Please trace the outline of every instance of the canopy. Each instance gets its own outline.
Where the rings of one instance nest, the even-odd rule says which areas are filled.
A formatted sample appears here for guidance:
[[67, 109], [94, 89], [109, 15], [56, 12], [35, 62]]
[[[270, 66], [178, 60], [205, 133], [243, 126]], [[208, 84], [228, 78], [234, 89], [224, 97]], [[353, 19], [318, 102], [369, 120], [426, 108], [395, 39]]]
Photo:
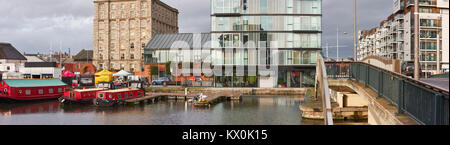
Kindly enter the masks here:
[[95, 85], [99, 83], [100, 82], [109, 82], [111, 81], [113, 77], [112, 78], [113, 73], [105, 69], [104, 70], [95, 74]]
[[68, 70], [66, 71], [63, 73], [62, 72], [62, 77], [75, 77], [77, 76]]
[[122, 77], [131, 75], [131, 73], [129, 73], [123, 70], [122, 70], [117, 73], [113, 74], [113, 76], [122, 76]]

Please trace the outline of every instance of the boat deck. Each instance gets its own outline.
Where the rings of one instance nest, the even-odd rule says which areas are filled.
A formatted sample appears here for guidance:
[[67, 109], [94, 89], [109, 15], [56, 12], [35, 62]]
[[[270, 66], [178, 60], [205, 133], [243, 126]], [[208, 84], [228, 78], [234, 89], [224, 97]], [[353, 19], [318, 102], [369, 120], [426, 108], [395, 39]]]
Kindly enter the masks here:
[[114, 93], [128, 91], [136, 91], [140, 89], [135, 89], [125, 88], [123, 89], [112, 90], [100, 91], [103, 93]]
[[75, 90], [73, 91], [80, 92], [85, 92], [94, 91], [98, 91], [107, 90], [103, 88], [92, 88], [90, 89], [81, 89]]

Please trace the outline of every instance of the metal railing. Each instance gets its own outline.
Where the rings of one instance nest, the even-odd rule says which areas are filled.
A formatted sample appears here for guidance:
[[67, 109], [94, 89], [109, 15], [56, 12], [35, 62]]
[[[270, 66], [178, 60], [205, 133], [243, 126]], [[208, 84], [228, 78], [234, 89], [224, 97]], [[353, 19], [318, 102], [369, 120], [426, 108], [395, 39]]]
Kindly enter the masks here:
[[382, 97], [390, 101], [394, 105], [398, 107], [398, 113], [400, 114], [405, 113], [415, 120], [419, 123], [425, 125], [449, 125], [449, 91], [408, 77], [398, 73], [393, 72], [362, 62], [327, 62], [326, 65], [329, 78], [338, 79], [352, 79], [362, 83], [373, 90], [378, 93], [378, 97]]
[[320, 91], [322, 100], [324, 121], [325, 121], [325, 125], [333, 125], [333, 119], [331, 103], [330, 91], [328, 83], [328, 77], [326, 68], [322, 55], [318, 54], [317, 55], [316, 73], [315, 86], [315, 91], [316, 89], [315, 97], [317, 98], [318, 90]]

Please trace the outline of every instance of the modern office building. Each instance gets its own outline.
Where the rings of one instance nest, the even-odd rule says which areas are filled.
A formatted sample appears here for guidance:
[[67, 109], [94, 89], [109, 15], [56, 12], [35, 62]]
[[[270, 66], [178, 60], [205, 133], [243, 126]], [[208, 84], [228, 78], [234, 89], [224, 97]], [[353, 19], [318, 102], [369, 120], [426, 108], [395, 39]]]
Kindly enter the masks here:
[[[284, 87], [288, 88], [309, 87], [313, 86], [315, 71], [316, 55], [321, 52], [321, 35], [322, 31], [321, 24], [322, 12], [321, 14], [322, 0], [211, 0], [211, 30], [210, 34], [200, 34], [198, 39], [192, 34], [164, 35], [158, 35], [158, 40], [151, 40], [146, 50], [148, 63], [152, 62], [161, 65], [174, 56], [168, 49], [172, 44], [163, 45], [158, 43], [172, 43], [176, 40], [186, 40], [190, 46], [196, 39], [203, 41], [197, 43], [205, 47], [204, 37], [210, 40], [208, 51], [194, 52], [193, 54], [202, 57], [210, 55], [210, 60], [215, 69], [222, 68], [222, 74], [214, 74], [215, 87]], [[272, 73], [274, 75], [264, 75], [258, 70], [259, 66], [268, 66], [270, 65], [275, 66], [277, 70], [264, 70], [266, 74]], [[261, 54], [260, 48], [268, 48], [267, 53]], [[233, 69], [232, 73], [228, 72], [229, 68]], [[197, 58], [197, 56], [193, 56], [190, 58]]]
[[178, 33], [178, 10], [158, 0], [94, 0], [94, 7], [95, 11], [94, 22], [94, 58], [93, 62], [97, 69], [122, 70], [133, 72], [138, 72], [142, 71], [144, 64], [143, 59], [144, 47], [154, 34], [167, 33]]
[[[380, 56], [391, 59], [399, 59], [405, 61], [414, 61], [414, 0], [394, 0], [394, 10], [392, 15], [385, 20], [377, 27], [370, 30], [364, 30], [359, 32], [359, 37], [358, 60], [371, 55]], [[419, 16], [420, 18], [420, 63], [422, 68], [422, 72], [434, 74], [440, 73], [449, 70], [449, 30], [448, 26], [449, 22], [449, 14], [448, 16], [449, 5], [448, 0], [420, 0]]]
[[[321, 52], [321, 36], [322, 0], [211, 0], [211, 18], [212, 24], [211, 37], [213, 46], [213, 65], [234, 66], [235, 70], [241, 66], [263, 65], [273, 63], [278, 67], [277, 76], [273, 77], [259, 75], [255, 78], [249, 75], [246, 71], [244, 76], [236, 76], [232, 77], [227, 75], [217, 76], [215, 81], [217, 86], [234, 87], [251, 87], [255, 86], [262, 87], [310, 87], [313, 83], [316, 59], [316, 54]], [[261, 48], [267, 47], [268, 51], [267, 56], [274, 54], [280, 59], [277, 61], [271, 61], [275, 58], [267, 57], [266, 62], [262, 62], [261, 55], [254, 51], [249, 51], [252, 47]], [[229, 48], [234, 49], [232, 54], [225, 52]], [[248, 80], [256, 80], [248, 84]]]

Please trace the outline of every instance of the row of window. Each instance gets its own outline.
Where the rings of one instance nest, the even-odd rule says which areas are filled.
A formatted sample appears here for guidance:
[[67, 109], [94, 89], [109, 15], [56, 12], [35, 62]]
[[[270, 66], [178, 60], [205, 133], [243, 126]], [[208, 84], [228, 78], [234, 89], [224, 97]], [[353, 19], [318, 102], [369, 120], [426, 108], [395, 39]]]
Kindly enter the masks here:
[[215, 31], [283, 31], [304, 30], [312, 30], [321, 31], [321, 16], [244, 16], [242, 17], [212, 17], [212, 30]]
[[[255, 46], [252, 48], [261, 48], [265, 47], [268, 48], [275, 48], [273, 47], [282, 48], [321, 48], [321, 34], [319, 33], [260, 33], [211, 33], [212, 43], [212, 48], [248, 48], [251, 46]], [[249, 43], [254, 43], [253, 45]]]
[[[127, 3], [123, 3], [121, 4], [113, 4], [109, 5], [111, 6], [111, 9], [115, 10], [117, 5], [120, 5], [121, 10], [122, 9], [126, 9], [124, 8], [128, 7], [132, 9], [136, 8], [135, 5], [135, 3], [125, 4]], [[101, 3], [99, 7], [100, 11], [101, 11], [105, 10], [106, 6], [107, 5], [102, 4]], [[147, 2], [141, 2], [141, 8], [147, 8]]]
[[254, 14], [267, 14], [265, 13], [272, 14], [321, 14], [322, 0], [212, 0], [211, 4], [212, 10], [212, 14], [221, 13], [233, 13]]
[[[40, 95], [44, 94], [44, 89], [39, 89], [38, 92], [39, 96]], [[25, 95], [31, 95], [31, 90], [25, 90]], [[49, 90], [48, 88], [48, 93], [50, 94], [54, 93], [54, 91], [51, 87]], [[58, 88], [58, 92], [61, 93], [63, 92], [63, 89], [62, 88]], [[18, 90], [18, 93], [21, 94], [23, 93], [23, 90]]]
[[[259, 53], [258, 50], [237, 49], [233, 50], [231, 49], [229, 50], [192, 50], [194, 51], [186, 50], [159, 50], [151, 52], [151, 55], [149, 59], [155, 59], [157, 63], [161, 64], [169, 62], [179, 61], [188, 62], [185, 60], [189, 60], [191, 62], [212, 62], [213, 65], [247, 65], [270, 64], [275, 63], [279, 65], [293, 65], [316, 64], [316, 55], [321, 52], [314, 50], [283, 50], [269, 51], [269, 54], [264, 55]], [[275, 56], [278, 58], [277, 63], [269, 59], [277, 59], [271, 56]]]

